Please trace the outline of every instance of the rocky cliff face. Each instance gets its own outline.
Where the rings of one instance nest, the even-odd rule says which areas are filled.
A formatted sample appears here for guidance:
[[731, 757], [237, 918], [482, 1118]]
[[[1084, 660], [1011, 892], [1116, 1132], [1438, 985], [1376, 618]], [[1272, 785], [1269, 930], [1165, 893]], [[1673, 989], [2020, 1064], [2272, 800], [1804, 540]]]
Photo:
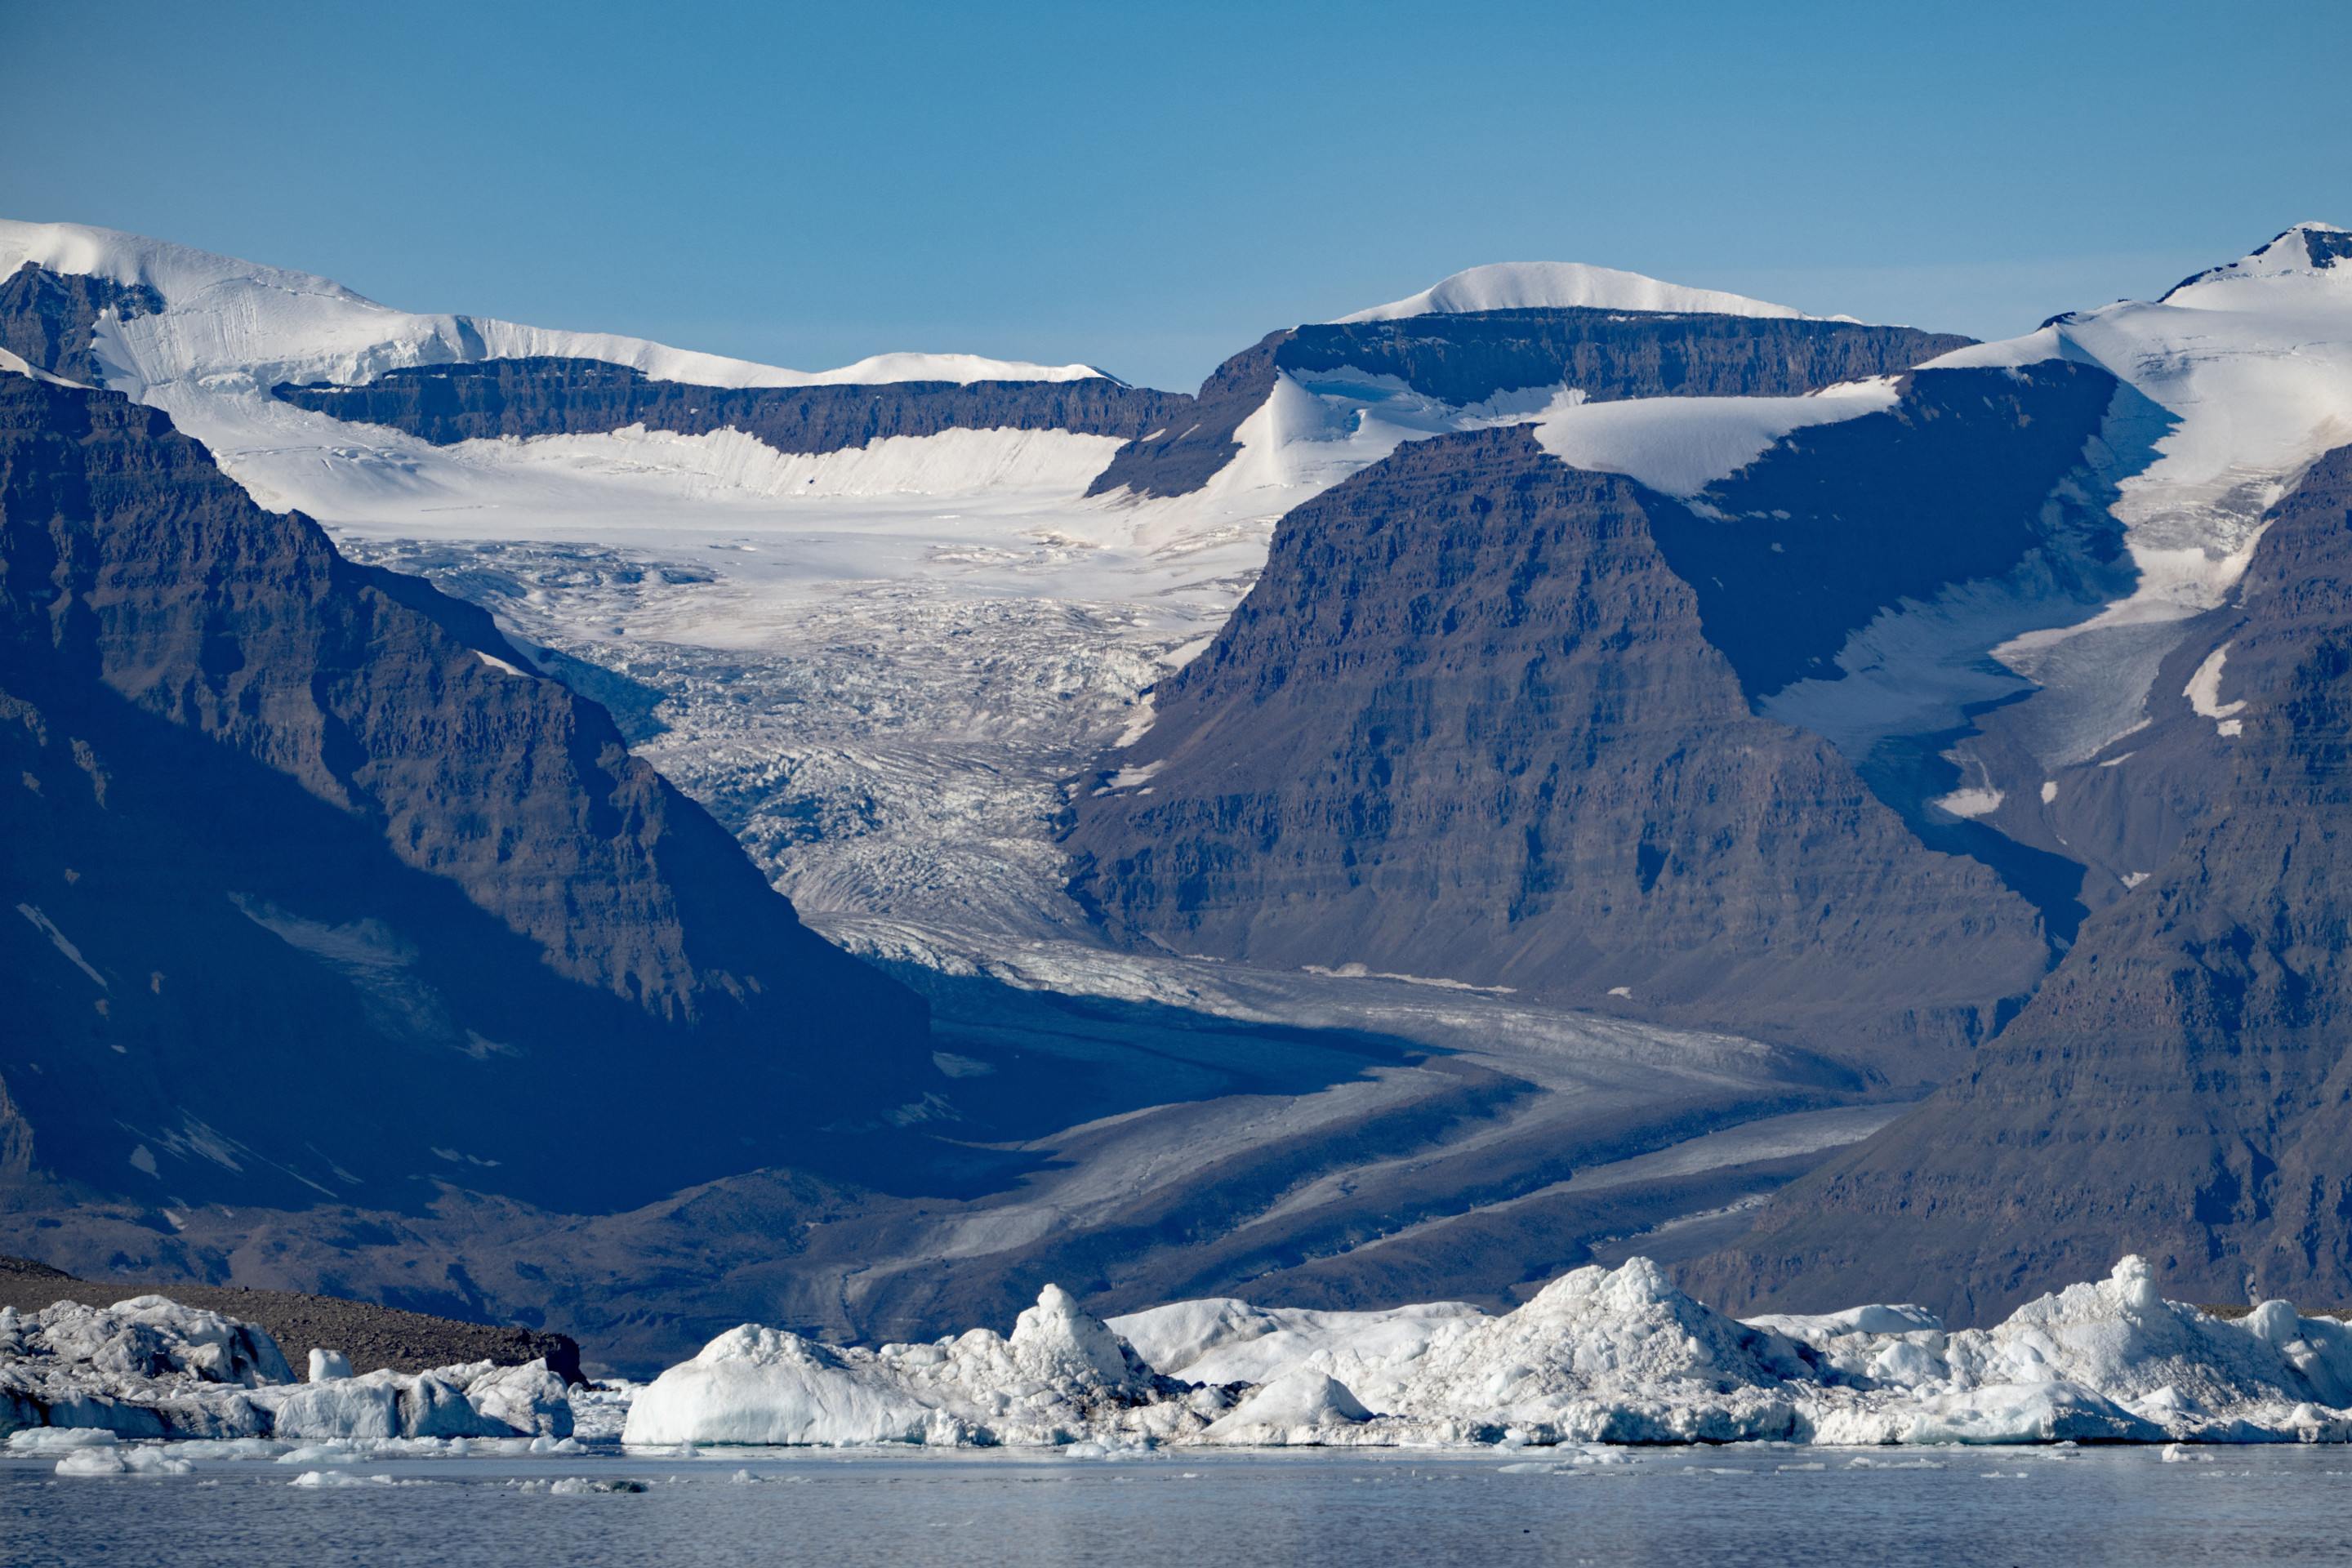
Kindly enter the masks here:
[[[586, 1203], [740, 1167], [821, 1121], [871, 1110], [925, 1061], [922, 1005], [803, 929], [719, 826], [632, 756], [604, 710], [535, 671], [482, 615], [415, 581], [347, 563], [307, 518], [261, 511], [161, 414], [116, 396], [0, 374], [0, 744], [6, 752], [0, 834], [11, 914], [0, 947], [21, 1023], [0, 1046], [13, 1116], [0, 1118], [0, 1152], [31, 1140], [32, 1165], [102, 1187], [181, 1195], [419, 1197], [421, 1175]], [[600, 1136], [635, 1141], [625, 1173], [579, 1157]]]
[[1515, 428], [1417, 442], [1284, 519], [1264, 576], [1213, 647], [1160, 689], [1155, 727], [1076, 808], [1074, 889], [1118, 939], [1280, 966], [1347, 964], [1515, 989], [1570, 1004], [1790, 1039], [1867, 1058], [1897, 1082], [1935, 1076], [2044, 970], [2035, 913], [1979, 864], [1926, 849], [1825, 741], [1754, 715], [1733, 663], [1706, 638], [1701, 596], [1671, 566], [1661, 542], [1706, 526], [1690, 510], [1622, 478], [1571, 470]]
[[1135, 438], [1164, 425], [1192, 400], [1106, 379], [1034, 383], [923, 383], [727, 389], [652, 380], [635, 369], [594, 360], [531, 358], [396, 369], [362, 386], [278, 386], [275, 395], [287, 402], [340, 418], [390, 426], [442, 446], [468, 439], [607, 432], [634, 425], [694, 436], [732, 426], [784, 453], [813, 454], [861, 447], [879, 438], [929, 436], [953, 428], [1058, 429]]
[[1590, 309], [1525, 309], [1300, 327], [1278, 344], [1274, 360], [1279, 368], [1306, 374], [1348, 369], [1395, 376], [1412, 390], [1458, 406], [1476, 404], [1510, 391], [1563, 385], [1579, 389], [1594, 400], [1658, 396], [1742, 396], [1797, 395], [1832, 384], [1896, 374], [1971, 341], [1908, 328], [1810, 320], [1664, 314]]
[[2271, 517], [2233, 607], [2212, 614], [2183, 657], [2191, 664], [2225, 647], [2215, 716], [2172, 697], [2154, 732], [2176, 773], [2203, 777], [2181, 845], [2151, 880], [2084, 925], [2080, 941], [2026, 1009], [1969, 1069], [1923, 1106], [1769, 1205], [1751, 1237], [1692, 1270], [1694, 1283], [1730, 1302], [1804, 1305], [1899, 1294], [1966, 1318], [1988, 1319], [2099, 1260], [2146, 1251], [2172, 1292], [2220, 1302], [2269, 1295], [2336, 1304], [2352, 1296], [2352, 1060], [2345, 1047], [2352, 973], [2344, 931], [2343, 893], [2352, 875], [2352, 448], [2340, 448], [2316, 464]]
[[1276, 384], [1277, 353], [1291, 333], [1278, 331], [1223, 363], [1203, 384], [1196, 398], [1187, 398], [1160, 427], [1131, 440], [1094, 481], [1087, 493], [1097, 496], [1124, 490], [1139, 497], [1166, 497], [1195, 492], [1240, 451], [1236, 433], [1244, 422], [1262, 406]]
[[162, 296], [148, 285], [124, 286], [106, 278], [85, 275], [58, 275], [26, 262], [0, 284], [0, 348], [15, 353], [37, 369], [94, 384], [101, 378], [91, 351], [93, 329], [101, 313], [110, 310], [125, 320], [163, 310]]

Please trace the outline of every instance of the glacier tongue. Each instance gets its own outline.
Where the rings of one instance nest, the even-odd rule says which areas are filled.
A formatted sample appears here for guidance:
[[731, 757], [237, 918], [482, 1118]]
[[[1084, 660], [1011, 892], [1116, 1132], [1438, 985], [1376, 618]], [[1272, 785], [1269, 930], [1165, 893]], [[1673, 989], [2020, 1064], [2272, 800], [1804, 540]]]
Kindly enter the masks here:
[[2001, 1444], [2074, 1441], [2352, 1441], [2352, 1328], [2273, 1302], [2233, 1322], [2159, 1298], [2147, 1263], [2127, 1257], [2108, 1278], [2035, 1300], [1995, 1328], [1951, 1331], [1918, 1308], [1872, 1304], [1835, 1314], [1733, 1320], [1697, 1303], [1638, 1257], [1615, 1269], [1589, 1266], [1559, 1278], [1516, 1310], [1496, 1317], [1455, 1303], [1374, 1312], [1307, 1312], [1223, 1300], [1174, 1304], [1103, 1323], [1051, 1286], [1007, 1340], [983, 1329], [929, 1344], [842, 1350], [749, 1324], [724, 1335], [639, 1394], [624, 1433], [629, 1444], [729, 1443], [1024, 1445], [1191, 1443], [1269, 1445], [1668, 1443], [1782, 1440], [1819, 1444]]

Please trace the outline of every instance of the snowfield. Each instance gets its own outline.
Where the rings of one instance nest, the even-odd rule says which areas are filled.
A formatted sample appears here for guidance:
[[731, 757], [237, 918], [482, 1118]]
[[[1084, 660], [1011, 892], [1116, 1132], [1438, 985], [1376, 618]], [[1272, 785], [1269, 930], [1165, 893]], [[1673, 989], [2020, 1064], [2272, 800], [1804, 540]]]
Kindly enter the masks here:
[[2269, 1301], [2234, 1322], [2160, 1299], [2145, 1261], [2127, 1257], [2107, 1279], [2031, 1301], [1996, 1328], [1949, 1331], [1922, 1309], [1875, 1304], [1824, 1316], [1729, 1320], [1674, 1289], [1649, 1259], [1573, 1270], [1507, 1315], [1449, 1303], [1360, 1313], [1262, 1310], [1236, 1300], [1186, 1301], [1101, 1323], [1050, 1286], [1006, 1339], [982, 1329], [929, 1344], [841, 1350], [753, 1325], [732, 1331], [647, 1386], [628, 1413], [626, 1444], [1013, 1445], [1237, 1443], [1259, 1445], [1645, 1444], [1769, 1440], [1830, 1445], [2352, 1441], [2352, 1327]]

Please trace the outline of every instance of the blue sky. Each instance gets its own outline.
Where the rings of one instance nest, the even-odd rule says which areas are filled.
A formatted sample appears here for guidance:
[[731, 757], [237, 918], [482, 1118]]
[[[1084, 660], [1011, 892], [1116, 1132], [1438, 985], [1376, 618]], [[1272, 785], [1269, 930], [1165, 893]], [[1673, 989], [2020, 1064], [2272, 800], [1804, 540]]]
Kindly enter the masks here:
[[10, 97], [0, 215], [106, 224], [327, 275], [388, 303], [627, 332], [812, 369], [904, 347], [1094, 363], [1137, 381], [1183, 387], [1268, 329], [1403, 296], [1465, 265], [1504, 259], [1580, 259], [1867, 318], [2005, 336], [2061, 310], [2152, 293], [2306, 216], [2352, 224], [2352, 140], [2340, 122], [2352, 5], [2279, 0], [2264, 5], [310, 5], [0, 4], [0, 62]]

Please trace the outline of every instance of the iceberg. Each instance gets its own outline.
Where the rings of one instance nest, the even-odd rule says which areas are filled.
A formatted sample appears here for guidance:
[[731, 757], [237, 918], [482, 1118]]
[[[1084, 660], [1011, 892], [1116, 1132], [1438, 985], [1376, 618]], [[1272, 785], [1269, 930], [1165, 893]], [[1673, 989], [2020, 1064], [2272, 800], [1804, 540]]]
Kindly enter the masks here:
[[1449, 1302], [1354, 1313], [1260, 1307], [1230, 1298], [1179, 1302], [1104, 1322], [1050, 1285], [1006, 1338], [982, 1328], [927, 1344], [837, 1348], [756, 1324], [732, 1330], [637, 1394], [622, 1434], [629, 1444], [883, 1444], [1068, 1446], [1092, 1453], [1161, 1444], [1285, 1446], [1499, 1444], [1507, 1447], [1751, 1441], [1843, 1445], [2352, 1441], [2352, 1327], [2269, 1301], [2236, 1321], [2162, 1299], [2146, 1261], [2128, 1257], [2108, 1277], [2039, 1298], [1992, 1328], [1954, 1331], [1917, 1306], [1874, 1303], [1834, 1313], [1730, 1319], [1681, 1292], [1650, 1259], [1573, 1269], [1507, 1314]]
[[[33, 1314], [0, 1307], [0, 1434], [8, 1435], [10, 1452], [66, 1451], [79, 1474], [129, 1473], [100, 1463], [117, 1437], [206, 1440], [488, 1437], [566, 1438], [573, 1430], [566, 1387], [541, 1360], [516, 1367], [482, 1362], [410, 1373], [378, 1371], [354, 1377], [339, 1353], [313, 1352], [312, 1381], [298, 1384], [278, 1346], [264, 1330], [235, 1319], [146, 1294], [99, 1309], [64, 1300]], [[118, 1455], [119, 1463], [136, 1468], [146, 1461]]]
[[694, 1360], [667, 1370], [633, 1401], [622, 1434], [632, 1446], [697, 1444], [1051, 1446], [1086, 1441], [1165, 1440], [1196, 1434], [1228, 1408], [1229, 1395], [1161, 1376], [1103, 1321], [1085, 1313], [1067, 1292], [1051, 1284], [1018, 1319], [1009, 1338], [982, 1328], [925, 1344], [887, 1344], [877, 1350], [831, 1347], [785, 1331], [746, 1324], [715, 1339]]

